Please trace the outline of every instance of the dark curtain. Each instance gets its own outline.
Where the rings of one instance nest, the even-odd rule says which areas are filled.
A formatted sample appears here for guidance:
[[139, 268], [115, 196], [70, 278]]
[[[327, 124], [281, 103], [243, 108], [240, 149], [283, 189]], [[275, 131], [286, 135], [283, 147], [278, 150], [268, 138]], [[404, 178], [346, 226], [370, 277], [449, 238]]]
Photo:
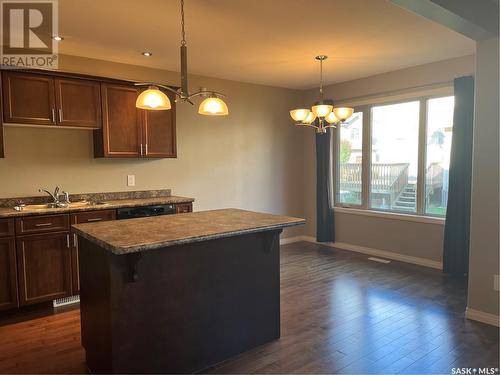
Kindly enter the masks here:
[[450, 160], [449, 183], [449, 190], [444, 238], [443, 263], [443, 272], [452, 275], [463, 275], [468, 273], [469, 251], [470, 208], [471, 192], [473, 127], [474, 113], [474, 82], [472, 76], [456, 78], [454, 84], [455, 106], [454, 110], [452, 144]]
[[334, 242], [335, 238], [334, 233], [333, 191], [332, 182], [333, 153], [332, 146], [332, 138], [331, 134], [332, 128], [328, 128], [326, 134], [316, 134], [316, 168], [317, 184], [316, 188], [317, 192], [317, 242]]

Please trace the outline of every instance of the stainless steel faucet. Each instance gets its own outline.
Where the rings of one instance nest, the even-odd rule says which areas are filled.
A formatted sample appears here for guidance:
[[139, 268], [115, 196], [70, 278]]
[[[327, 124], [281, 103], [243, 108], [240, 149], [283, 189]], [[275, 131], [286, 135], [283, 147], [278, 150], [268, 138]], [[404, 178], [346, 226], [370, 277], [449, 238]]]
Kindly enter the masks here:
[[[59, 194], [60, 189], [58, 185], [53, 192], [55, 193], [51, 193], [49, 190], [42, 188], [39, 189], [39, 192], [43, 192], [47, 193], [52, 199], [52, 202], [48, 202], [48, 206], [52, 208], [63, 207], [67, 207], [69, 204], [69, 193], [63, 191], [62, 194]], [[64, 201], [61, 201], [60, 198], [61, 195], [63, 195], [65, 199]]]

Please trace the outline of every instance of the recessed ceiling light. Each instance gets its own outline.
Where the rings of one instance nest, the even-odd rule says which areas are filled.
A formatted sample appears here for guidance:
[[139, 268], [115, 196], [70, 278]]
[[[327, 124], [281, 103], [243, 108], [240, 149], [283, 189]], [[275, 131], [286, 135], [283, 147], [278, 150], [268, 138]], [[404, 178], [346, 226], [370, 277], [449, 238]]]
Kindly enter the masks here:
[[152, 56], [152, 52], [144, 51], [146, 52], [142, 52], [142, 55], [148, 57]]
[[64, 40], [64, 38], [60, 36], [53, 36], [52, 38], [56, 41], [60, 41]]

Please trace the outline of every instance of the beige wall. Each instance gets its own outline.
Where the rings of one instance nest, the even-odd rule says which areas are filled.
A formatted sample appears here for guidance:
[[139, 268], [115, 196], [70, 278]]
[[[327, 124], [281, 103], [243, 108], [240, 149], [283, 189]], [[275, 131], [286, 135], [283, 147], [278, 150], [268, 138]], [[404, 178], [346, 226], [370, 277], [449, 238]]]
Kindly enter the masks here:
[[[181, 103], [178, 107], [177, 124], [178, 158], [157, 160], [94, 159], [92, 155], [92, 137], [89, 131], [11, 127], [5, 127], [6, 159], [0, 159], [0, 197], [34, 195], [40, 186], [52, 187], [58, 184], [71, 192], [114, 191], [165, 188], [172, 188], [174, 194], [196, 197], [195, 210], [201, 210], [225, 207], [236, 207], [305, 217], [307, 221], [304, 233], [314, 237], [316, 228], [315, 187], [315, 156], [314, 133], [308, 129], [292, 127], [288, 115], [288, 110], [299, 104], [309, 104], [316, 99], [317, 89], [303, 92], [201, 77], [191, 76], [190, 87], [206, 86], [229, 94], [230, 117], [214, 118], [197, 115], [196, 109]], [[439, 261], [441, 256], [443, 225], [390, 220], [342, 213], [336, 213], [337, 241]], [[469, 56], [397, 71], [326, 87], [326, 96], [338, 100], [370, 96], [382, 93], [403, 92], [411, 88], [449, 81], [457, 76], [471, 74], [474, 70], [474, 58]], [[150, 80], [167, 84], [178, 84], [179, 74], [171, 72], [78, 57], [62, 56], [60, 63], [61, 70], [144, 81]], [[136, 185], [133, 189], [126, 186], [126, 174], [136, 174]], [[286, 236], [303, 234], [302, 229], [298, 228], [287, 232]], [[377, 238], [375, 232], [393, 234]], [[408, 244], [407, 238], [416, 238], [416, 243]]]
[[[177, 121], [178, 158], [157, 160], [93, 159], [91, 132], [83, 130], [41, 129], [6, 126], [4, 131], [6, 159], [0, 159], [0, 197], [36, 195], [39, 187], [53, 188], [57, 184], [70, 193], [172, 188], [174, 194], [195, 197], [195, 210], [235, 207], [273, 213], [301, 216], [303, 210], [302, 170], [302, 132], [292, 127], [288, 118], [288, 110], [296, 104], [301, 94], [297, 91], [200, 77], [191, 77], [190, 86], [194, 90], [201, 86], [227, 93], [230, 115], [226, 118], [197, 115], [197, 108], [183, 103], [178, 104]], [[62, 56], [60, 62], [61, 70], [136, 80], [178, 84], [180, 74], [147, 68], [76, 57]], [[130, 189], [126, 186], [126, 174], [136, 174], [136, 186]], [[289, 230], [289, 234], [301, 233], [301, 228]]]
[[337, 212], [335, 215], [336, 242], [387, 251], [407, 256], [422, 258], [438, 262], [442, 262], [442, 253], [444, 224], [439, 224], [407, 221], [399, 219], [386, 218]]
[[493, 289], [493, 275], [500, 275], [499, 266], [499, 194], [500, 190], [499, 181], [499, 85], [499, 38], [477, 42], [477, 52], [475, 84], [476, 95], [474, 136], [473, 145], [473, 171], [471, 217], [469, 281], [468, 308], [500, 316], [499, 305], [499, 293]]
[[[335, 227], [336, 241], [359, 246], [369, 247], [374, 249], [399, 253], [405, 255], [437, 261], [442, 261], [443, 225], [386, 219], [335, 212]], [[402, 95], [414, 91], [416, 87], [449, 84], [455, 77], [474, 74], [474, 56], [468, 56], [424, 65], [347, 82], [331, 85], [325, 88], [325, 97], [333, 99], [337, 102], [348, 101], [360, 101], [381, 96]], [[305, 196], [304, 213], [307, 223], [305, 229], [305, 235], [315, 236], [316, 228], [315, 145], [315, 133], [311, 130], [304, 138], [304, 192]], [[305, 105], [317, 100], [317, 90], [309, 90], [306, 96]]]

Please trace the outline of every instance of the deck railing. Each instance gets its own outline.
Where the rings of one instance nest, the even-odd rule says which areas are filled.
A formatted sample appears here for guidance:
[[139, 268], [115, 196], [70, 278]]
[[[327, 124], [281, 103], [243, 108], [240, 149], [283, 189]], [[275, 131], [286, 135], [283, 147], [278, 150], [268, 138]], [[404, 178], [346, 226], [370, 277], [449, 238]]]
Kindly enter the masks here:
[[[376, 193], [391, 194], [391, 199], [395, 199], [408, 183], [408, 173], [409, 163], [378, 163], [371, 166], [371, 191]], [[346, 190], [356, 192], [361, 192], [361, 163], [344, 163], [340, 165], [339, 175], [340, 177], [340, 190]]]

